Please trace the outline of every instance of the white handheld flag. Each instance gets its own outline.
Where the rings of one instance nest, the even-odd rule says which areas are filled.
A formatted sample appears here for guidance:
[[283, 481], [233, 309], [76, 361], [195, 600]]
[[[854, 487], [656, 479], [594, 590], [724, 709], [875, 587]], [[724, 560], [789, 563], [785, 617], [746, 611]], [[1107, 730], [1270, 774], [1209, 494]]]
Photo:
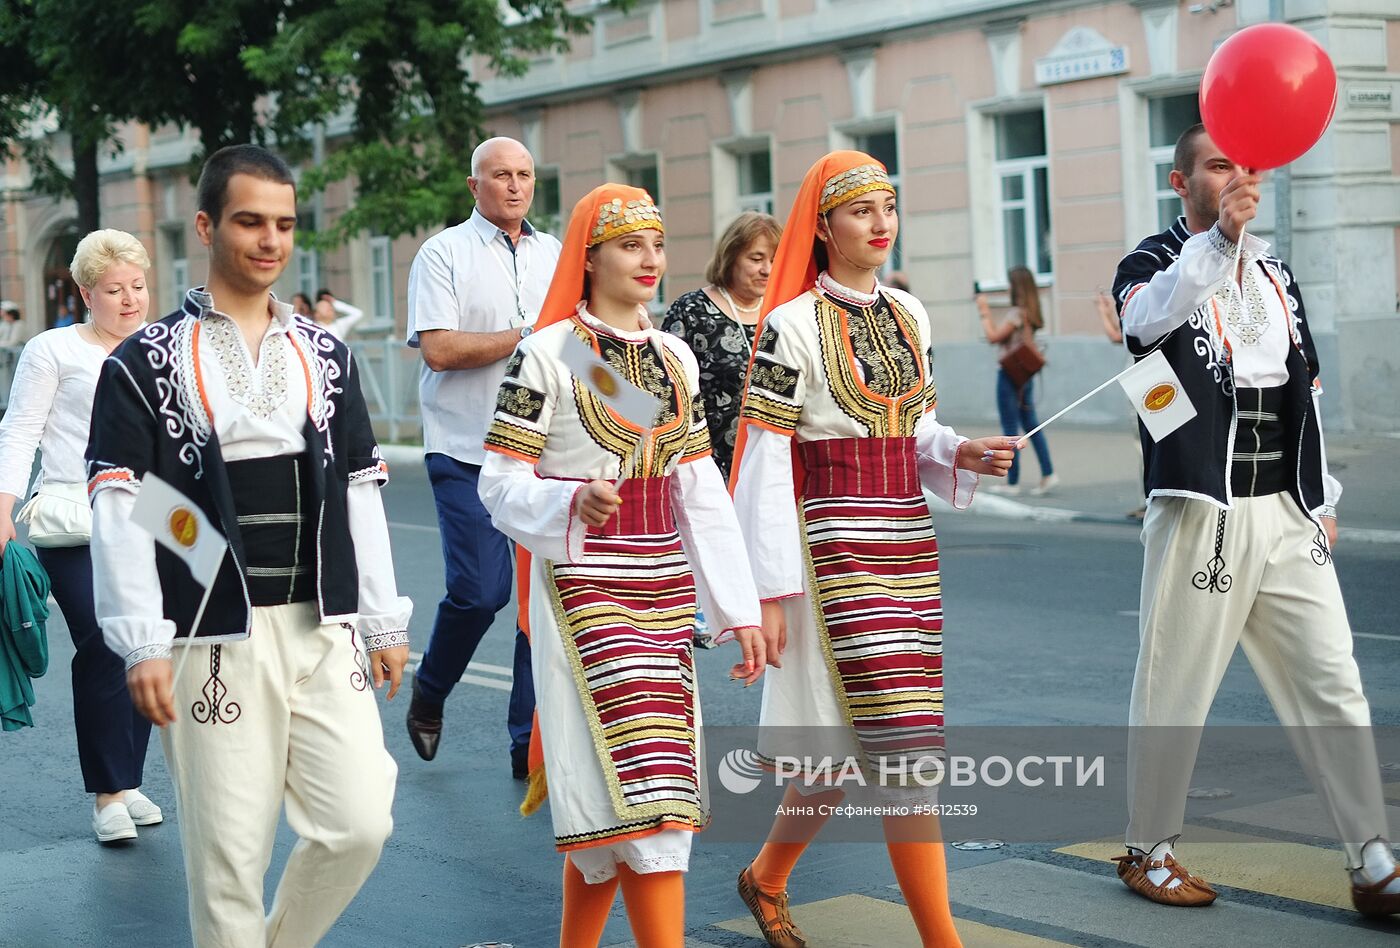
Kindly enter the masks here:
[[181, 558], [188, 566], [194, 579], [203, 586], [209, 587], [217, 574], [227, 546], [226, 540], [195, 503], [155, 474], [149, 473], [143, 477], [131, 515], [131, 521], [151, 534], [156, 541]]
[[1197, 412], [1183, 388], [1179, 379], [1160, 349], [1139, 361], [1119, 377], [1119, 382], [1154, 441], [1160, 441], [1196, 416]]
[[646, 430], [653, 429], [662, 400], [631, 383], [605, 361], [573, 332], [564, 333], [565, 342], [560, 357], [571, 373], [611, 409], [636, 427]]

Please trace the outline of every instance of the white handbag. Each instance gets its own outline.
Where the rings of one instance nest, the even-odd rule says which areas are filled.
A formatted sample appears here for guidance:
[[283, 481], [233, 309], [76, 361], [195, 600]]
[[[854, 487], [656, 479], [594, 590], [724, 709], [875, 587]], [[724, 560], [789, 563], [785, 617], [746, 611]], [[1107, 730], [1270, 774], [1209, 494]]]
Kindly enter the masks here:
[[84, 484], [64, 483], [45, 483], [23, 507], [15, 518], [16, 522], [28, 524], [27, 538], [36, 547], [47, 548], [81, 546], [90, 543], [92, 526], [92, 513]]

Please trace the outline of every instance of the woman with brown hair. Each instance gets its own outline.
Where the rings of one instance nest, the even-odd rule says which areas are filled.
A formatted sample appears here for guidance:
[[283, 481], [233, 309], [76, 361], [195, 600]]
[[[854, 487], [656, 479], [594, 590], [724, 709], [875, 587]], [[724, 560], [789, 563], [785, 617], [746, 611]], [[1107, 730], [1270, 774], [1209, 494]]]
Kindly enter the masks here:
[[782, 228], [771, 215], [751, 211], [739, 215], [722, 233], [705, 273], [709, 285], [677, 297], [661, 322], [661, 329], [677, 336], [687, 343], [699, 363], [701, 392], [715, 461], [726, 478], [729, 474], [738, 427], [740, 392], [751, 356], [760, 309]]
[[[1038, 290], [1033, 273], [1025, 267], [1014, 267], [1008, 271], [1011, 305], [999, 325], [994, 325], [990, 307], [984, 293], [976, 296], [982, 328], [988, 342], [999, 346], [1003, 355], [1021, 342], [1034, 341], [1044, 326]], [[1034, 377], [1018, 388], [1004, 369], [998, 368], [997, 403], [1003, 434], [1010, 436], [1033, 430], [1038, 424], [1033, 397]], [[1030, 438], [1042, 474], [1040, 483], [1029, 492], [1037, 497], [1046, 494], [1058, 484], [1044, 433], [1040, 431]], [[991, 485], [989, 491], [1019, 493], [1019, 454], [1008, 472], [1006, 486]]]

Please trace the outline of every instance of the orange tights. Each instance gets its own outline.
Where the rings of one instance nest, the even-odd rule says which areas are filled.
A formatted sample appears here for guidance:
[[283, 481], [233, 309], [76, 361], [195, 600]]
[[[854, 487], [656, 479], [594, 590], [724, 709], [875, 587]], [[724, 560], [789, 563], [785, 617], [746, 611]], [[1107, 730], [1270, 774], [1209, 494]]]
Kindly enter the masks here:
[[[929, 816], [884, 817], [884, 835], [895, 876], [925, 948], [959, 948], [960, 944], [949, 905], [945, 854], [935, 817]], [[802, 807], [813, 808], [818, 814], [821, 806], [836, 806], [845, 795], [841, 790], [834, 790], [803, 796], [790, 784], [784, 799], [785, 811], [774, 823], [768, 839], [749, 869], [755, 884], [767, 894], [777, 896], [786, 889], [788, 878], [804, 850], [815, 837], [826, 820], [825, 816], [790, 815], [803, 812]]]
[[589, 884], [566, 855], [564, 867], [564, 893], [560, 948], [596, 948], [600, 940], [620, 882], [629, 921], [638, 948], [682, 948], [684, 941], [684, 882], [682, 872], [636, 873], [624, 864], [617, 865], [617, 875], [603, 883]]

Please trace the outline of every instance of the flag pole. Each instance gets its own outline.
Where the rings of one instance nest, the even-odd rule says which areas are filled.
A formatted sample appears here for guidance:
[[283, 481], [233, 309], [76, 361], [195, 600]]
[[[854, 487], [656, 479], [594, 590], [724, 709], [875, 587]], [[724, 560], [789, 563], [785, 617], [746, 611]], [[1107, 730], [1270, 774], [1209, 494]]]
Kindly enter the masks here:
[[[217, 567], [214, 571], [214, 576], [204, 588], [204, 592], [196, 612], [186, 644], [182, 648], [183, 654], [176, 664], [172, 677], [171, 690], [173, 694], [181, 673], [189, 657], [190, 652], [196, 641], [195, 635], [210, 598], [215, 579], [218, 573]], [[220, 568], [227, 549], [226, 544], [220, 555], [219, 562]]]
[[1053, 422], [1107, 387], [1120, 379], [1136, 366], [1136, 362], [1129, 366], [1082, 396], [1030, 431], [1018, 438], [1018, 447], [1023, 447], [1030, 437], [1039, 432]]
[[613, 482], [613, 489], [618, 490], [631, 477], [635, 477], [637, 470], [640, 465], [644, 447], [653, 429], [647, 429], [640, 437], [630, 457], [631, 474], [627, 472], [626, 468], [621, 468], [621, 476]]

